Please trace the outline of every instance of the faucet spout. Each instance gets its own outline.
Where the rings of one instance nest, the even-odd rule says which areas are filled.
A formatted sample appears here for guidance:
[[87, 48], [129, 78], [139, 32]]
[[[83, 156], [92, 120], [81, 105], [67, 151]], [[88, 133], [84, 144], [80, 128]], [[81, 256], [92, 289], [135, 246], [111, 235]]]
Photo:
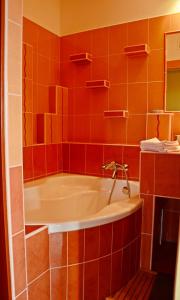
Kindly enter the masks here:
[[113, 170], [114, 169], [116, 164], [115, 161], [111, 161], [113, 162], [107, 162], [102, 165], [102, 168], [106, 170], [110, 169]]
[[117, 162], [113, 161], [109, 162], [107, 162], [102, 165], [102, 168], [106, 170], [111, 170], [113, 171], [112, 178], [113, 179], [115, 179], [117, 176], [118, 171], [119, 167], [119, 164]]
[[129, 184], [127, 172], [128, 172], [128, 165], [123, 163], [124, 164], [119, 164], [119, 163], [115, 161], [110, 161], [112, 162], [107, 162], [102, 165], [102, 168], [105, 170], [111, 170], [113, 171], [112, 175], [112, 179], [115, 179], [116, 180], [118, 173], [119, 170], [122, 171], [125, 177], [127, 186], [123, 188], [123, 192], [129, 195], [130, 198], [130, 186]]

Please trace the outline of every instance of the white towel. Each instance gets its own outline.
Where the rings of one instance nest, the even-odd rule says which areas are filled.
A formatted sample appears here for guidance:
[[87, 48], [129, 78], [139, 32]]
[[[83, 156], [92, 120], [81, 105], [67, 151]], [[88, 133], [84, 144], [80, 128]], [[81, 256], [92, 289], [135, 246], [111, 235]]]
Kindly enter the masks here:
[[161, 141], [155, 137], [155, 138], [150, 139], [146, 140], [144, 140], [140, 141], [140, 145], [147, 144], [154, 144], [152, 145], [161, 143]]
[[140, 147], [142, 151], [146, 151], [161, 152], [180, 152], [180, 146], [178, 142], [179, 141], [160, 141], [160, 140], [156, 138], [151, 138], [153, 139], [145, 140], [141, 141], [140, 143]]
[[144, 140], [140, 142], [140, 147], [142, 151], [152, 151], [159, 152], [163, 151], [163, 146], [161, 141], [155, 137], [155, 138], [150, 139], [148, 140]]

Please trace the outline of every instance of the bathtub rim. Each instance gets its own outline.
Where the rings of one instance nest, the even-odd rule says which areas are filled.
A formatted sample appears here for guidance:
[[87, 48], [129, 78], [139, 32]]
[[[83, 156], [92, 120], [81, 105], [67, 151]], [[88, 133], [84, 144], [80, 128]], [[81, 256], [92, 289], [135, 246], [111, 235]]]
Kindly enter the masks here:
[[52, 233], [62, 232], [73, 231], [89, 228], [95, 227], [112, 223], [119, 220], [127, 217], [139, 210], [142, 206], [142, 203], [140, 203], [140, 204], [130, 211], [128, 212], [122, 213], [119, 215], [113, 215], [108, 217], [104, 217], [96, 219], [92, 219], [92, 221], [88, 219], [84, 220], [81, 221], [76, 223], [76, 221], [71, 222], [67, 222], [70, 223], [66, 225], [62, 223], [60, 224], [48, 224], [48, 230], [49, 234]]
[[59, 223], [51, 222], [26, 222], [25, 225], [38, 225], [47, 226], [48, 228], [48, 232], [51, 233], [65, 232], [70, 231], [74, 231], [98, 226], [103, 225], [117, 221], [127, 217], [134, 213], [141, 208], [143, 203], [143, 199], [139, 197], [135, 197], [134, 200], [138, 201], [137, 202], [136, 206], [127, 211], [123, 212], [121, 211], [121, 207], [119, 213], [118, 212], [107, 215], [104, 215], [96, 217], [93, 215], [84, 219], [76, 221], [71, 221], [67, 222], [67, 221]]
[[[66, 221], [58, 223], [56, 222], [36, 221], [31, 221], [27, 222], [25, 219], [25, 225], [40, 225], [48, 227], [48, 232], [51, 233], [65, 232], [70, 231], [74, 231], [98, 226], [107, 224], [125, 218], [130, 215], [134, 213], [143, 206], [143, 200], [140, 196], [140, 191], [137, 196], [130, 198], [136, 202], [133, 207], [127, 210], [122, 211], [121, 203], [116, 202], [111, 204], [110, 207], [115, 206], [116, 212], [110, 213], [106, 215], [101, 214], [97, 213], [83, 219], [78, 220]], [[70, 173], [66, 173], [60, 172], [60, 173], [42, 178], [37, 179], [29, 182], [24, 182], [24, 189], [33, 187], [37, 183], [45, 182], [49, 178], [63, 177], [63, 176], [67, 177], [70, 176], [87, 177], [105, 179], [112, 179], [108, 177], [102, 177], [98, 176]], [[130, 180], [130, 182], [139, 183], [139, 181], [134, 181]], [[124, 181], [124, 178], [117, 178]]]

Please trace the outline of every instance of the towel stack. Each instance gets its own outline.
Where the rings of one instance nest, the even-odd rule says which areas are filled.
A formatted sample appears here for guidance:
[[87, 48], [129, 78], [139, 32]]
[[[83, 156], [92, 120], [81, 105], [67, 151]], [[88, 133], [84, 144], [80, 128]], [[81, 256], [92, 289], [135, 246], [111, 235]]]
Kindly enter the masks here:
[[142, 151], [146, 151], [161, 152], [180, 152], [180, 146], [178, 142], [179, 141], [160, 141], [160, 140], [156, 138], [151, 138], [153, 139], [145, 140], [140, 142], [140, 147]]

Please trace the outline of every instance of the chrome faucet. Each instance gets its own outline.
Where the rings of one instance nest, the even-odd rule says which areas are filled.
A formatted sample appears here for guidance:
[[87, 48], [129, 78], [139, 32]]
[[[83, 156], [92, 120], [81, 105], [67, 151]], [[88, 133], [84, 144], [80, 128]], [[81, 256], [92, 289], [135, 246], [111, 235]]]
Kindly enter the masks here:
[[127, 170], [128, 172], [128, 165], [126, 164], [119, 164], [118, 162], [112, 161], [111, 162], [107, 162], [102, 165], [102, 168], [105, 170], [113, 170], [112, 179], [115, 179], [116, 182], [117, 175], [119, 170], [123, 172], [124, 173], [127, 185], [122, 189], [123, 193], [128, 194], [128, 195], [130, 199], [130, 187], [128, 179]]
[[128, 170], [128, 165], [126, 164], [119, 164], [118, 162], [112, 161], [113, 162], [108, 162], [102, 165], [102, 168], [106, 170], [113, 170], [112, 179], [115, 179], [117, 176], [119, 170], [124, 171], [122, 172], [127, 172]]

